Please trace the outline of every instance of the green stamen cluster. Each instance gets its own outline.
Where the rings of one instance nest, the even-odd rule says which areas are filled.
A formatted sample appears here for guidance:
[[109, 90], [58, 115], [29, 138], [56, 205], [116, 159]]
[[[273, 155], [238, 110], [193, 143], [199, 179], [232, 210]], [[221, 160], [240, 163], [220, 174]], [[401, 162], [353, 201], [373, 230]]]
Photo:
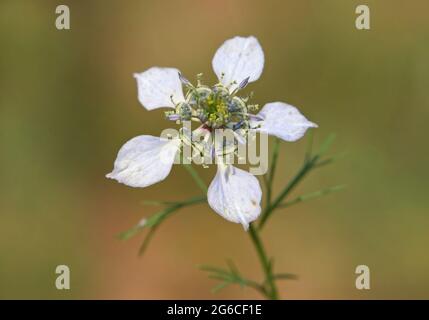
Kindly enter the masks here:
[[230, 93], [230, 88], [220, 83], [211, 87], [201, 84], [201, 75], [198, 75], [198, 81], [197, 86], [192, 85], [187, 79], [180, 75], [181, 80], [187, 90], [185, 101], [176, 104], [175, 111], [170, 111], [166, 113], [167, 117], [175, 120], [179, 123], [183, 121], [197, 121], [201, 123], [208, 129], [226, 128], [234, 130], [241, 129], [249, 129], [249, 111], [257, 110], [258, 106], [247, 104], [250, 97], [242, 98], [236, 95], [239, 90], [245, 87], [248, 81]]

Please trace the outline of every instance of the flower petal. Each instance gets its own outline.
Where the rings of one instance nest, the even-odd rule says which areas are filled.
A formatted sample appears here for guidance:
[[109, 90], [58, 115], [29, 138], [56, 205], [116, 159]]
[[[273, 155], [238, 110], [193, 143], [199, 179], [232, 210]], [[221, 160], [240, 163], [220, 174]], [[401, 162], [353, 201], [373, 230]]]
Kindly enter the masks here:
[[214, 71], [221, 82], [228, 87], [235, 80], [235, 84], [230, 87], [231, 91], [237, 88], [240, 83], [248, 77], [249, 77], [248, 82], [253, 82], [257, 80], [262, 73], [264, 64], [264, 54], [261, 46], [256, 38], [252, 36], [248, 37], [235, 37], [224, 42], [216, 52], [213, 59], [212, 64]]
[[137, 80], [138, 92], [138, 98], [141, 104], [148, 110], [152, 110], [161, 107], [174, 107], [172, 100], [176, 103], [184, 100], [181, 82], [178, 75], [179, 70], [172, 68], [165, 68], [153, 67], [141, 73], [135, 73], [134, 76]]
[[152, 136], [142, 135], [134, 138], [125, 143], [121, 148], [115, 161], [113, 171], [105, 176], [132, 187], [145, 187], [161, 181], [167, 177], [171, 170], [181, 141], [177, 138], [170, 140]]
[[258, 181], [251, 173], [229, 165], [219, 164], [216, 176], [211, 183], [208, 190], [208, 203], [212, 209], [224, 218], [232, 222], [239, 223], [247, 230], [249, 223], [257, 219], [261, 211], [260, 203], [262, 196], [262, 192]]
[[295, 141], [303, 137], [307, 129], [311, 127], [318, 127], [315, 123], [309, 121], [301, 114], [297, 108], [282, 102], [267, 103], [258, 114], [257, 117], [264, 119], [261, 121], [252, 121], [253, 125], [258, 124], [261, 126], [257, 130], [277, 137], [287, 141]]

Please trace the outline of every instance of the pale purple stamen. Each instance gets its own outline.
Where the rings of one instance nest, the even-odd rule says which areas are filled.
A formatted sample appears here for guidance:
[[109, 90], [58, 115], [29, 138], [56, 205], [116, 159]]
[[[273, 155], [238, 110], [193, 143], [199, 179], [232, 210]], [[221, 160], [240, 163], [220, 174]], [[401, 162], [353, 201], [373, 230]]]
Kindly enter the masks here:
[[176, 114], [171, 114], [173, 115], [168, 115], [167, 118], [168, 120], [175, 121], [180, 120], [180, 115]]

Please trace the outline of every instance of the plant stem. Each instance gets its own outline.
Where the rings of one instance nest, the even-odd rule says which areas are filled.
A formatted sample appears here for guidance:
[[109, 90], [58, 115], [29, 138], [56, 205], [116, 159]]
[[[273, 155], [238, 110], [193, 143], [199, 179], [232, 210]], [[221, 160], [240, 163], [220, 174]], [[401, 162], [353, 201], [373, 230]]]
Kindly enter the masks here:
[[292, 200], [286, 202], [279, 205], [278, 208], [283, 208], [291, 206], [295, 204], [309, 200], [323, 196], [335, 192], [339, 191], [345, 188], [345, 185], [339, 185], [337, 186], [336, 186], [324, 189], [314, 192], [306, 194], [299, 196]]
[[[157, 229], [165, 219], [175, 212], [182, 208], [182, 207], [189, 206], [200, 203], [206, 201], [206, 196], [200, 196], [198, 197], [194, 197], [184, 201], [176, 203], [167, 208], [162, 211], [162, 216], [157, 223], [150, 227], [150, 229], [148, 233], [144, 239], [139, 249], [138, 256], [142, 256], [150, 242], [155, 233]], [[143, 225], [140, 229], [144, 228]]]
[[204, 193], [207, 193], [207, 189], [208, 190], [206, 185], [199, 175], [197, 171], [193, 168], [191, 164], [184, 164], [185, 169], [188, 171], [196, 183]]
[[313, 167], [319, 158], [316, 156], [310, 160], [305, 162], [301, 168], [295, 176], [283, 190], [277, 198], [273, 202], [273, 203], [266, 207], [262, 215], [261, 220], [259, 225], [259, 229], [262, 229], [266, 222], [269, 217], [272, 213], [281, 203], [288, 194], [302, 179]]
[[268, 174], [268, 178], [266, 182], [267, 193], [266, 198], [266, 207], [270, 206], [271, 202], [272, 189], [273, 185], [274, 173], [275, 173], [278, 156], [279, 155], [280, 139], [276, 138], [274, 143], [274, 147], [272, 152], [272, 156], [269, 173]]
[[[265, 283], [267, 283], [269, 287], [268, 290], [262, 285], [256, 285], [259, 291], [265, 295], [268, 299], [278, 300], [278, 295], [277, 288], [275, 282], [275, 278], [272, 273], [271, 264], [265, 252], [262, 242], [257, 231], [251, 223], [249, 226], [249, 234], [254, 245], [261, 263], [265, 276]], [[185, 167], [202, 190], [206, 192], [207, 188], [205, 184], [196, 171], [192, 167], [191, 165], [185, 165]], [[196, 198], [188, 202], [185, 204], [188, 204], [200, 201], [202, 197]], [[180, 206], [185, 203], [179, 203]], [[255, 287], [253, 283], [250, 285]], [[277, 156], [274, 157], [277, 159]]]
[[257, 230], [256, 230], [251, 223], [249, 226], [249, 234], [251, 238], [256, 250], [262, 266], [265, 276], [265, 281], [269, 287], [266, 291], [267, 298], [275, 300], [279, 299], [278, 298], [278, 294], [276, 285], [274, 279], [270, 262], [266, 254], [262, 243]]
[[[331, 159], [319, 162], [320, 159], [325, 153], [333, 142], [335, 138], [335, 134], [330, 134], [324, 141], [315, 156], [311, 156], [312, 151], [313, 135], [310, 136], [310, 138], [305, 157], [304, 163], [298, 172], [273, 202], [268, 203], [261, 215], [261, 220], [257, 229], [261, 230], [264, 225], [269, 217], [273, 212], [282, 202], [289, 193], [306, 175], [309, 172], [314, 168], [319, 166], [322, 164], [328, 164]], [[277, 160], [277, 156], [276, 158], [272, 160]], [[273, 163], [275, 167], [275, 163], [273, 162]]]

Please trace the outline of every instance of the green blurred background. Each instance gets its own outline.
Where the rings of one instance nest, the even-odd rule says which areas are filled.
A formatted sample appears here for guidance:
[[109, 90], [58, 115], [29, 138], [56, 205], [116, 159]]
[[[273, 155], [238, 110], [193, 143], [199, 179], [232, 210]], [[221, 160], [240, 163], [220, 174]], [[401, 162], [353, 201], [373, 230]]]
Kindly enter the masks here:
[[[154, 65], [178, 67], [190, 80], [201, 71], [209, 83], [215, 80], [211, 67], [212, 56], [223, 41], [236, 35], [256, 35], [265, 50], [265, 68], [261, 79], [250, 86], [256, 103], [283, 101], [298, 106], [308, 118], [320, 125], [314, 135], [316, 144], [333, 131], [338, 136], [331, 153], [347, 151], [347, 156], [334, 164], [315, 172], [294, 191], [295, 195], [339, 184], [348, 184], [344, 191], [295, 206], [276, 214], [262, 234], [270, 255], [275, 257], [277, 270], [299, 274], [299, 280], [279, 283], [282, 298], [338, 299], [429, 298], [428, 201], [429, 158], [426, 125], [429, 114], [429, 3], [425, 0], [400, 1], [396, 0], [358, 1], [331, 0], [259, 1], [230, 0], [206, 1], [100, 1], [2, 1], [0, 5], [0, 142], [0, 298], [47, 298], [132, 299], [183, 298], [260, 298], [253, 290], [230, 287], [213, 296], [209, 289], [216, 284], [195, 267], [200, 263], [224, 265], [227, 258], [233, 259], [245, 275], [258, 279], [262, 277], [258, 260], [247, 235], [240, 226], [223, 220], [205, 205], [184, 209], [169, 219], [159, 230], [144, 257], [136, 257], [142, 236], [123, 243], [114, 236], [156, 211], [156, 207], [142, 206], [142, 200], [181, 200], [200, 193], [183, 168], [176, 166], [166, 181], [146, 189], [133, 189], [103, 178], [111, 169], [119, 147], [130, 138], [142, 134], [158, 135], [169, 123], [163, 119], [163, 110], [148, 112], [138, 104], [133, 72], [140, 72]], [[278, 192], [301, 164], [306, 143], [304, 139], [296, 143], [283, 143], [275, 187]], [[55, 287], [55, 266], [65, 264], [71, 267], [71, 291], [58, 291]], [[55, 28], [55, 7], [60, 4], [70, 5], [72, 30], [60, 31]], [[357, 4], [368, 4], [371, 10], [371, 31], [359, 31], [354, 27]], [[371, 290], [358, 291], [355, 287], [355, 266], [367, 264], [371, 271]], [[215, 169], [197, 168], [208, 184]]]

